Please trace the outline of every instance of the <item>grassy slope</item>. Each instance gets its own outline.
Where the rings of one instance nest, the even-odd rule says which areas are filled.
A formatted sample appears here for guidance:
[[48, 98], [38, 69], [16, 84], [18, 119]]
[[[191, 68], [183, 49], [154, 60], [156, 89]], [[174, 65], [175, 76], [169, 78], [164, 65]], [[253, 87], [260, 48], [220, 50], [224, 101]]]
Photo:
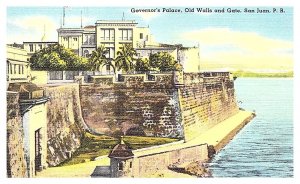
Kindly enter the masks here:
[[[72, 158], [67, 160], [61, 164], [59, 165], [62, 166], [75, 164], [82, 163], [93, 160], [96, 157], [109, 154], [112, 149], [119, 141], [118, 139], [104, 135], [98, 136], [87, 133], [86, 134], [81, 146], [72, 156]], [[129, 136], [125, 136], [124, 138], [124, 142], [131, 148], [135, 150], [136, 149], [142, 148], [169, 143], [171, 142], [178, 141], [178, 139], [165, 138], [153, 137], [145, 137]]]

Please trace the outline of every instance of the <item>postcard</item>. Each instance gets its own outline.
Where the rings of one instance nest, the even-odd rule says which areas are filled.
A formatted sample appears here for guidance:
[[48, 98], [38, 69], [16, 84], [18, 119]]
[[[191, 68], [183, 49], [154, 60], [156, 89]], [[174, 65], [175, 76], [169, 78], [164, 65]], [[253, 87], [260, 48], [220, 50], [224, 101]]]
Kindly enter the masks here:
[[294, 178], [294, 56], [294, 6], [204, 6], [199, 4], [195, 6], [78, 6], [6, 6], [6, 105], [6, 166], [5, 170], [7, 178], [91, 178], [99, 182], [108, 178], [196, 178], [201, 181], [210, 178]]

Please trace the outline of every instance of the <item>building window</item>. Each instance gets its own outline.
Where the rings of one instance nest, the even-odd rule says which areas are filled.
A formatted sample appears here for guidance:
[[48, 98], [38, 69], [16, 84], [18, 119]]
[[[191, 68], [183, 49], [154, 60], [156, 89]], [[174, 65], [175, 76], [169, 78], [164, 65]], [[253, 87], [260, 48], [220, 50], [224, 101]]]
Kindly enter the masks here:
[[[95, 43], [95, 35], [90, 35], [89, 42], [89, 44], [94, 45]], [[112, 39], [114, 39], [114, 36], [112, 36]]]
[[30, 52], [33, 52], [33, 44], [29, 44]]
[[14, 66], [14, 74], [18, 73], [16, 71], [16, 67], [17, 67], [15, 63]]
[[140, 39], [143, 39], [143, 33], [140, 33]]
[[77, 38], [73, 38], [74, 42], [75, 41], [79, 40]]
[[118, 169], [119, 171], [123, 171], [123, 164], [124, 163], [120, 162], [118, 164]]
[[82, 42], [86, 45], [89, 45], [87, 44], [91, 45], [95, 45], [95, 35], [93, 34], [86, 35], [88, 34], [84, 35], [84, 42]]
[[115, 35], [114, 29], [101, 29], [101, 33], [100, 36], [101, 34], [101, 39], [104, 40], [114, 40], [114, 33]]
[[84, 57], [89, 57], [89, 52], [90, 51], [86, 50], [84, 52]]
[[108, 29], [106, 30], [104, 30], [104, 38], [105, 40], [109, 40], [110, 38], [110, 30]]
[[128, 30], [122, 30], [122, 40], [128, 40]]
[[125, 40], [123, 41], [132, 40], [132, 29], [121, 29], [120, 32], [121, 30], [121, 35], [120, 40]]
[[39, 44], [39, 48], [41, 51], [42, 47], [42, 44]]
[[69, 39], [67, 37], [63, 37], [64, 41], [67, 41]]
[[18, 70], [18, 74], [21, 74], [21, 65], [19, 65]]
[[9, 74], [10, 69], [10, 65], [8, 61], [7, 62], [7, 74]]
[[14, 73], [13, 72], [13, 68], [11, 63], [9, 64], [10, 66], [10, 74]]
[[132, 162], [130, 162], [130, 168], [132, 168]]
[[88, 39], [89, 39], [88, 35], [85, 35], [83, 44], [88, 44]]
[[110, 65], [106, 65], [106, 71], [109, 72], [110, 72]]
[[107, 58], [113, 59], [115, 55], [115, 49], [113, 48], [105, 48], [108, 49], [108, 53], [106, 55]]
[[24, 66], [22, 64], [21, 69], [21, 74], [24, 74]]

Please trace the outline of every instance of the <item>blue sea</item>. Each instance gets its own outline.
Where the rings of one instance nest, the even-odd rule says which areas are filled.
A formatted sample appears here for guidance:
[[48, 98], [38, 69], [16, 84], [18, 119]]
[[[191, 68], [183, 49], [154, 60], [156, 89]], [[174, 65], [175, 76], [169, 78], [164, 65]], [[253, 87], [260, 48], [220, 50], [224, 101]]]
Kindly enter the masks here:
[[213, 177], [293, 177], [293, 101], [293, 78], [238, 78], [235, 82], [236, 96], [240, 107], [246, 110], [255, 111], [257, 116], [236, 135], [233, 140], [218, 153], [214, 157], [208, 167], [212, 173]]

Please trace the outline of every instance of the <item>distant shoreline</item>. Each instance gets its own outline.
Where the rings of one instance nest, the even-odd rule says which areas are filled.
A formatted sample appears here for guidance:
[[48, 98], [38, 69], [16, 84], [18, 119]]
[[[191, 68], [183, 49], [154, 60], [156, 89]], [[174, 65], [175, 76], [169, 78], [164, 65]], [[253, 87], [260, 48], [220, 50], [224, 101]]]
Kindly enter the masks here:
[[230, 72], [232, 73], [234, 77], [243, 78], [243, 77], [260, 78], [293, 78], [294, 74], [293, 72], [277, 73], [261, 73], [247, 72], [241, 71], [238, 71], [234, 72]]

